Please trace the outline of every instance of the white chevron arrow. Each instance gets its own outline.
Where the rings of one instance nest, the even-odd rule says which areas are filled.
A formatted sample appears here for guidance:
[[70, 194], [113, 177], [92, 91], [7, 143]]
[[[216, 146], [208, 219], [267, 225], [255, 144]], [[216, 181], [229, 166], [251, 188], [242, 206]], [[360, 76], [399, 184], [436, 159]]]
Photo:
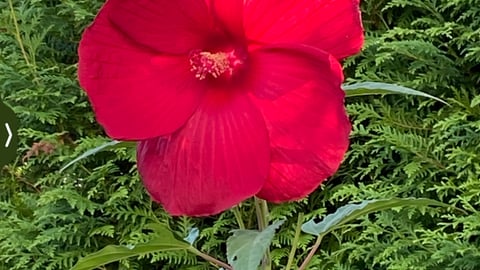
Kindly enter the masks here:
[[13, 136], [13, 135], [10, 128], [8, 123], [5, 123], [5, 127], [8, 133], [8, 137], [6, 142], [5, 144], [5, 148], [8, 148], [10, 143]]

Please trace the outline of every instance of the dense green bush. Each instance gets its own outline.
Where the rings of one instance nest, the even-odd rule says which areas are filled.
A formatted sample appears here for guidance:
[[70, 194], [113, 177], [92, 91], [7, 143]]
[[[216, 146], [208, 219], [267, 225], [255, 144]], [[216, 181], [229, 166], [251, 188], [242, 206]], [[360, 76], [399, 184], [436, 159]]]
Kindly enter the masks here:
[[[363, 4], [364, 25], [367, 31], [367, 40], [363, 53], [346, 61], [345, 66], [350, 81], [379, 81], [397, 83], [443, 97], [451, 106], [423, 98], [398, 96], [358, 98], [349, 100], [348, 108], [353, 124], [351, 149], [340, 171], [317, 192], [301, 202], [271, 207], [271, 219], [289, 217], [274, 241], [272, 255], [275, 265], [285, 265], [299, 212], [306, 213], [305, 219], [321, 216], [348, 202], [374, 198], [405, 197], [426, 197], [436, 199], [463, 209], [466, 213], [436, 209], [386, 211], [366, 217], [325, 239], [311, 265], [311, 269], [480, 269], [480, 0], [365, 0]], [[134, 148], [128, 146], [115, 148], [80, 161], [61, 173], [61, 167], [85, 151], [109, 141], [95, 121], [89, 105], [76, 80], [76, 47], [83, 29], [92, 20], [101, 3], [93, 0], [7, 0], [0, 3], [0, 98], [14, 109], [21, 121], [19, 158], [0, 171], [0, 269], [69, 269], [80, 257], [110, 244], [135, 244], [149, 239], [145, 224], [155, 221], [165, 222], [183, 238], [192, 227], [199, 227], [201, 234], [195, 245], [203, 251], [224, 259], [225, 240], [230, 230], [238, 227], [232, 212], [226, 212], [212, 219], [169, 218], [146, 194], [137, 175], [134, 160]], [[215, 269], [207, 263], [188, 253], [161, 253], [112, 264], [109, 269]], [[313, 236], [301, 235], [297, 257], [300, 261], [314, 241]], [[248, 228], [255, 228], [250, 201], [240, 206]]]

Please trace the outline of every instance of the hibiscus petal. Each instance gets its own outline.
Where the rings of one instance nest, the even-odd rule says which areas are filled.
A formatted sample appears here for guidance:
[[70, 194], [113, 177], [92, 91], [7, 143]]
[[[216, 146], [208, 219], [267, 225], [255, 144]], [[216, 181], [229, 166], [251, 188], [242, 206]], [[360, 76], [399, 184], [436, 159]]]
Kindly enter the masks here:
[[216, 214], [237, 204], [245, 199], [254, 195], [261, 189], [267, 177], [269, 166], [269, 146], [268, 137], [263, 117], [246, 95], [232, 95], [231, 89], [211, 90], [204, 101], [199, 107], [197, 111], [182, 129], [167, 137], [156, 138], [140, 142], [137, 151], [138, 168], [145, 185], [154, 200], [160, 202], [171, 215], [203, 216]]
[[221, 25], [225, 26], [227, 32], [235, 38], [242, 40], [244, 39], [243, 14], [244, 0], [205, 0], [209, 2], [214, 14]]
[[103, 9], [108, 10], [108, 17], [116, 28], [127, 36], [133, 41], [137, 43], [145, 46], [157, 52], [172, 53], [188, 53], [190, 50], [204, 48], [208, 38], [212, 31], [213, 24], [207, 6], [204, 1], [191, 0], [109, 0]]
[[[348, 138], [351, 127], [344, 108], [344, 93], [341, 87], [342, 78], [340, 66], [334, 58], [320, 52], [316, 54], [308, 54], [301, 51], [289, 49], [283, 49], [258, 51], [255, 56], [262, 55], [263, 60], [278, 61], [283, 60], [295, 68], [273, 67], [272, 76], [266, 76], [266, 80], [270, 81], [267, 87], [273, 88], [266, 93], [282, 92], [276, 99], [267, 99], [252, 95], [254, 101], [263, 114], [270, 134], [271, 154], [271, 165], [269, 177], [264, 186], [256, 196], [274, 202], [280, 202], [301, 199], [316, 189], [325, 179], [333, 174], [338, 168], [348, 147]], [[282, 78], [281, 72], [286, 72]], [[301, 79], [305, 83], [298, 83]], [[295, 87], [290, 90], [286, 87]]]
[[358, 52], [363, 44], [363, 31], [359, 8], [359, 0], [285, 0], [281, 1], [275, 0], [247, 0], [244, 7], [245, 29], [247, 38], [254, 41], [268, 44], [281, 43], [301, 43], [313, 46], [328, 52], [339, 59], [349, 56]]
[[343, 80], [343, 71], [337, 60], [336, 60], [327, 53], [316, 48], [303, 45], [288, 45], [265, 46], [261, 49], [250, 51], [249, 66], [250, 71], [247, 80], [246, 87], [254, 93], [258, 98], [265, 99], [275, 99], [284, 94], [292, 90], [305, 86], [316, 84], [318, 80], [330, 81], [334, 84], [340, 84]]
[[98, 122], [102, 124], [109, 136], [116, 139], [135, 140], [156, 137], [173, 132], [186, 122], [198, 105], [203, 92], [203, 87], [190, 71], [189, 61], [187, 57], [168, 57], [154, 54], [133, 44], [116, 30], [108, 20], [103, 9], [92, 25], [85, 31], [79, 47], [79, 78], [81, 86], [85, 89], [93, 106]]

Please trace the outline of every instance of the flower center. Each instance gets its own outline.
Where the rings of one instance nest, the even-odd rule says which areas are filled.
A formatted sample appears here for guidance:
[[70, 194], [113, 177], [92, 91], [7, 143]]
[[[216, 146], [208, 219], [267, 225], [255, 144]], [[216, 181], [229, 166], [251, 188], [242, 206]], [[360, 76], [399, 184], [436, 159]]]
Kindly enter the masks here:
[[195, 75], [196, 79], [202, 80], [206, 79], [208, 75], [212, 76], [214, 78], [218, 78], [222, 76], [229, 78], [233, 75], [236, 70], [243, 66], [245, 62], [245, 58], [238, 55], [238, 53], [234, 50], [226, 52], [216, 52], [214, 53], [206, 51], [196, 50], [190, 53], [190, 60], [191, 70]]

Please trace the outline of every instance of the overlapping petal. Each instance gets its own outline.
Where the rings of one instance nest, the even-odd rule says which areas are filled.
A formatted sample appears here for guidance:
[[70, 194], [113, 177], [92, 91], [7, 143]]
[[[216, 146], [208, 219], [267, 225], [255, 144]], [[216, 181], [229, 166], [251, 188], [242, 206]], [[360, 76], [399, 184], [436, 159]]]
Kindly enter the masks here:
[[[271, 151], [271, 166], [268, 180], [257, 196], [273, 202], [282, 202], [303, 198], [319, 186], [321, 182], [334, 173], [338, 168], [348, 147], [348, 138], [350, 130], [350, 124], [344, 108], [344, 93], [340, 87], [343, 79], [341, 68], [338, 62], [331, 56], [326, 53], [313, 49], [301, 47], [295, 48], [281, 48], [260, 50], [251, 55], [259, 62], [251, 72], [257, 74], [263, 78], [263, 84], [254, 84], [254, 101], [264, 116], [269, 132]], [[287, 65], [274, 65], [281, 62], [287, 63]]]
[[300, 43], [316, 47], [330, 53], [338, 59], [357, 53], [363, 44], [363, 32], [359, 8], [359, 0], [245, 0], [244, 15], [244, 23], [247, 39], [264, 44], [287, 43]]
[[269, 168], [269, 149], [268, 136], [262, 116], [246, 95], [239, 95], [232, 93], [232, 89], [217, 89], [211, 91], [200, 106], [198, 110], [182, 129], [167, 137], [146, 140], [139, 143], [137, 154], [138, 168], [147, 189], [155, 200], [159, 201], [170, 214], [175, 215], [202, 216], [215, 214], [225, 210], [254, 195], [261, 189], [267, 176]]
[[[155, 137], [173, 132], [181, 126], [189, 118], [196, 108], [203, 93], [203, 87], [192, 75], [187, 57], [163, 56], [137, 45], [117, 30], [108, 19], [109, 9], [104, 7], [93, 24], [85, 31], [79, 47], [79, 75], [80, 83], [87, 93], [93, 106], [98, 122], [102, 124], [109, 136], [116, 139], [134, 140]], [[110, 0], [106, 5], [116, 2], [116, 0]]]
[[286, 93], [302, 86], [315, 83], [319, 80], [332, 80], [336, 84], [343, 80], [343, 75], [342, 70], [337, 61], [329, 56], [328, 53], [309, 46], [292, 44], [281, 44], [283, 45], [265, 46], [261, 49], [250, 52], [249, 68], [250, 70], [247, 80], [248, 84], [247, 88], [251, 90], [258, 98], [274, 100]]
[[171, 53], [187, 53], [193, 49], [204, 48], [212, 34], [212, 30], [214, 26], [212, 18], [204, 1], [193, 0], [108, 0], [104, 8], [108, 13], [108, 18], [117, 29], [134, 42], [156, 52]]
[[224, 30], [234, 38], [240, 40], [244, 39], [244, 28], [243, 23], [244, 21], [243, 16], [244, 0], [204, 0], [208, 3], [211, 10], [217, 21], [224, 29]]

